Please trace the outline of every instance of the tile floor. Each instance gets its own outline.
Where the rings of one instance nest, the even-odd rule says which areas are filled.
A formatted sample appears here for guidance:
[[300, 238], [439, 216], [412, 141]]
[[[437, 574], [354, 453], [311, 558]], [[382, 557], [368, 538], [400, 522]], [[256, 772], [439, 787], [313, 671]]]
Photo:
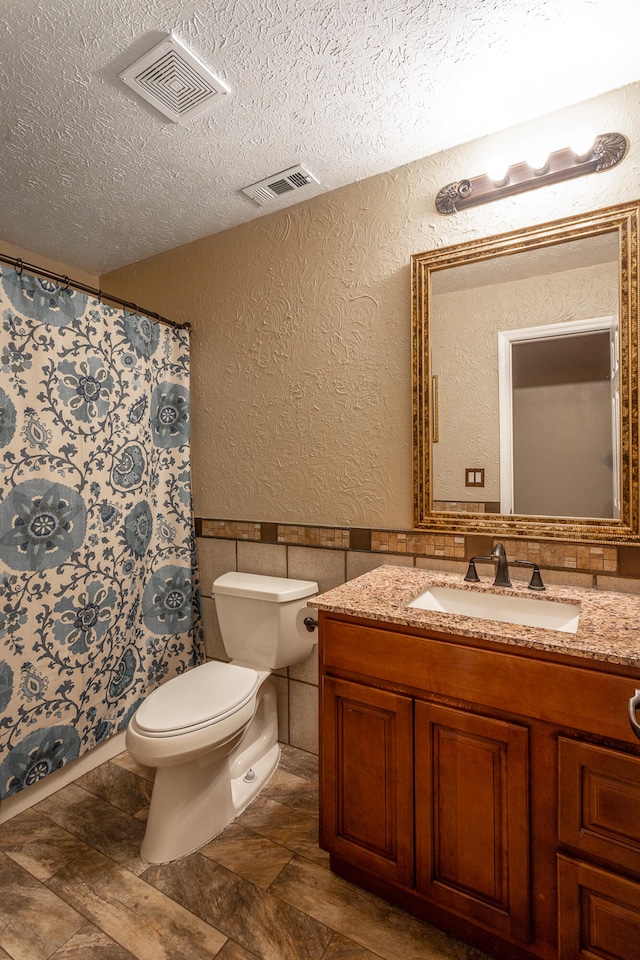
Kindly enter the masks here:
[[327, 856], [317, 845], [318, 817], [317, 757], [285, 745], [279, 770], [252, 805], [224, 832], [193, 855], [167, 865], [149, 865], [139, 853], [154, 772], [135, 763], [125, 752], [0, 826], [0, 960], [206, 960], [410, 960], [481, 960], [485, 956], [329, 873]]

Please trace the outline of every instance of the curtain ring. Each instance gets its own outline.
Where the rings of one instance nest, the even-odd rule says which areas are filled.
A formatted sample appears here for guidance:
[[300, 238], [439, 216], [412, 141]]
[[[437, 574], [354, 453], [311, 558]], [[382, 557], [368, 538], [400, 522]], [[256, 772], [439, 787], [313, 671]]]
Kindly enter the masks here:
[[102, 295], [102, 290], [98, 290], [98, 299], [100, 303], [102, 303], [102, 299], [103, 293]]
[[63, 288], [63, 292], [65, 292], [69, 289], [70, 285], [70, 281], [68, 277], [69, 276], [64, 275], [63, 279], [66, 283], [65, 287]]
[[17, 257], [16, 264], [16, 273], [20, 276], [21, 276], [24, 268], [24, 265], [22, 259], [18, 258]]

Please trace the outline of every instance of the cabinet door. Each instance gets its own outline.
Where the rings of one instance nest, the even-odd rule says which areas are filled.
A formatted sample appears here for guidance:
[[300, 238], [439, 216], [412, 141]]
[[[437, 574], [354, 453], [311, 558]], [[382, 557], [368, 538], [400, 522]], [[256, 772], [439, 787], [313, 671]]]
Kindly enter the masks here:
[[326, 850], [349, 863], [404, 886], [413, 886], [412, 700], [406, 697], [325, 676], [322, 682], [322, 842]]
[[504, 936], [525, 943], [530, 939], [529, 882], [528, 737], [527, 727], [418, 701], [415, 708], [416, 794], [416, 887], [433, 901], [463, 915]]
[[585, 863], [558, 856], [559, 925], [559, 960], [636, 960], [640, 955], [640, 884]]

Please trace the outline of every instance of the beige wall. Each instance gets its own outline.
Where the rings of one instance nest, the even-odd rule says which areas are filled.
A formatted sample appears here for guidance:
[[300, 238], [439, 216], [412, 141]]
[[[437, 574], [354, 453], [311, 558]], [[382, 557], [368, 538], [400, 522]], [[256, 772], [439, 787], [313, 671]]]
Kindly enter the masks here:
[[[602, 97], [581, 109], [562, 111], [552, 118], [448, 151], [330, 193], [109, 274], [100, 281], [106, 289], [177, 320], [192, 322], [192, 378], [194, 505], [198, 516], [372, 527], [411, 528], [412, 522], [410, 339], [410, 257], [413, 253], [617, 203], [640, 196], [640, 83]], [[522, 160], [525, 141], [552, 127], [552, 147], [565, 146], [567, 126], [576, 119], [591, 119], [597, 131], [618, 129], [630, 138], [631, 152], [617, 168], [446, 217], [435, 213], [434, 196], [448, 181], [484, 172], [492, 152], [502, 147], [515, 162]]]
[[25, 263], [29, 263], [46, 270], [66, 276], [67, 275], [74, 280], [89, 286], [99, 288], [99, 277], [81, 269], [51, 258], [42, 256], [38, 253], [0, 239], [0, 253], [10, 257], [22, 259]]

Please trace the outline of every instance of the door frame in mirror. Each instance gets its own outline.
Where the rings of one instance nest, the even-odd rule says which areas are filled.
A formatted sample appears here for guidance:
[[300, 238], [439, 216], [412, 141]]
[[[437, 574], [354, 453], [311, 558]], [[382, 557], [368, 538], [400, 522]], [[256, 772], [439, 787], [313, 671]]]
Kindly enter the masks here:
[[[638, 293], [638, 242], [640, 230], [640, 203], [636, 201], [520, 230], [413, 255], [411, 259], [412, 289], [413, 470], [414, 529], [455, 534], [483, 534], [503, 537], [605, 543], [640, 543], [640, 527], [638, 471], [638, 345], [639, 338]], [[440, 270], [506, 256], [617, 230], [619, 240], [620, 439], [620, 517], [613, 519], [532, 516], [433, 511], [432, 441], [432, 406], [430, 337], [432, 278]]]

